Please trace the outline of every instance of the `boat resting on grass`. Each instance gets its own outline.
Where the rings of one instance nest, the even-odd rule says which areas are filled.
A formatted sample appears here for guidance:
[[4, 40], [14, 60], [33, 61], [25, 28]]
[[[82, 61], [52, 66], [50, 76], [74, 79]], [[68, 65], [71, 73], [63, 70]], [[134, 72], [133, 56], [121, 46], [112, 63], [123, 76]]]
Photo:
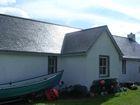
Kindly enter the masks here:
[[24, 80], [17, 81], [13, 82], [0, 84], [0, 100], [6, 99], [13, 98], [26, 95], [27, 94], [33, 93], [36, 92], [43, 90], [49, 89], [54, 87], [58, 85], [63, 73], [63, 71], [59, 71], [59, 72], [53, 74], [49, 74], [31, 78]]

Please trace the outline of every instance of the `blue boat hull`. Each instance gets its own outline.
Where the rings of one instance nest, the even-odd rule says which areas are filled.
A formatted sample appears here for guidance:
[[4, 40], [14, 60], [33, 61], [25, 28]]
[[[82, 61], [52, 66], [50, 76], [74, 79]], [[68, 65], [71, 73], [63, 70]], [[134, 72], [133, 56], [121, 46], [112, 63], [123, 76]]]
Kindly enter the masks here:
[[[15, 86], [13, 85], [16, 84], [21, 84], [21, 82], [27, 83], [27, 82], [31, 80], [29, 79], [24, 81], [24, 80], [17, 82], [12, 83], [8, 84], [11, 86], [7, 88], [1, 88], [0, 91], [0, 99], [12, 98], [24, 95], [35, 92], [42, 90], [44, 90], [55, 87], [56, 86], [57, 86], [62, 76], [63, 72], [59, 72], [54, 74], [53, 75], [48, 77], [47, 76], [43, 76], [45, 77], [41, 79], [43, 80], [37, 81], [35, 83], [31, 83], [27, 85], [17, 86], [19, 85]], [[35, 79], [37, 80], [37, 78], [32, 78]], [[4, 85], [6, 85], [5, 83]]]

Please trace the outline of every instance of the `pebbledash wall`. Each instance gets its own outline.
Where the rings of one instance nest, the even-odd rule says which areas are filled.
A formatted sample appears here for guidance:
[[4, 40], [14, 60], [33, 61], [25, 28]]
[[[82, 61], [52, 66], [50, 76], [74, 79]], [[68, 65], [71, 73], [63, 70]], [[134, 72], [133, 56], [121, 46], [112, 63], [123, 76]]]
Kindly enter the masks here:
[[62, 57], [62, 68], [65, 70], [63, 75], [63, 79], [66, 83], [70, 85], [79, 84], [85, 85], [89, 88], [94, 80], [101, 79], [99, 76], [99, 55], [105, 55], [109, 56], [110, 60], [110, 73], [109, 77], [105, 77], [108, 78], [119, 78], [119, 76], [121, 72], [122, 68], [122, 64], [121, 60], [117, 51], [106, 32], [104, 32], [97, 40], [87, 53], [84, 55], [77, 55], [66, 56]]

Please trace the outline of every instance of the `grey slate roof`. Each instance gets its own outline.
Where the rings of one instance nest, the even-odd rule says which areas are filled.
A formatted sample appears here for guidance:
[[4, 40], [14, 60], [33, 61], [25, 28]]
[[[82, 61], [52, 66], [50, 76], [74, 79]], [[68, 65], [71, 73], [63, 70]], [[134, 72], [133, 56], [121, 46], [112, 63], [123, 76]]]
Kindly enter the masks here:
[[21, 18], [7, 15], [4, 15], [0, 14], [0, 50], [9, 51], [18, 51], [31, 52], [50, 53], [61, 53], [61, 50], [65, 34], [71, 32], [76, 31], [81, 29], [79, 29], [73, 28], [65, 26], [58, 25], [44, 22], [42, 22], [34, 20]]
[[113, 36], [116, 42], [124, 55], [123, 57], [125, 58], [140, 59], [140, 44], [136, 42], [132, 41], [125, 37], [115, 36]]
[[101, 34], [104, 30], [105, 32], [105, 30], [107, 26], [100, 26], [102, 27], [97, 27], [89, 29], [87, 29], [79, 31], [66, 34], [64, 41], [62, 50], [62, 54], [69, 54], [83, 52], [83, 53], [87, 51], [95, 42]]
[[83, 30], [65, 26], [44, 22], [28, 19], [21, 18], [7, 15], [4, 15], [0, 14], [0, 50], [3, 51], [14, 51], [29, 52], [50, 53], [54, 53], [58, 54], [62, 53], [63, 54], [80, 53], [84, 52], [85, 53], [96, 41], [103, 31], [107, 30], [108, 31], [110, 35], [109, 35], [112, 40], [112, 41], [116, 48], [119, 47], [118, 50], [122, 50], [120, 51], [124, 54], [123, 58], [129, 58], [140, 59], [140, 45], [136, 42], [131, 41], [128, 39], [124, 37], [114, 36], [111, 35], [107, 27], [108, 26], [94, 27], [96, 28], [87, 29]]

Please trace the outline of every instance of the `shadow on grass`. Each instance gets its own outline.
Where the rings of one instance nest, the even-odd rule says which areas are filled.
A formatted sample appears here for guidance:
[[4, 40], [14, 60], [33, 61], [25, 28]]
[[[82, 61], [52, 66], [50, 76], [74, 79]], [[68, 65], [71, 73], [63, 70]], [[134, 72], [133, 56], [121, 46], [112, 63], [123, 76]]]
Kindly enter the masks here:
[[110, 95], [104, 96], [98, 96], [94, 97], [90, 98], [92, 97], [86, 98], [82, 98], [78, 99], [80, 98], [76, 99], [60, 99], [56, 101], [52, 102], [49, 102], [45, 100], [39, 101], [32, 104], [33, 105], [101, 105], [105, 102], [109, 101], [111, 99], [119, 96], [119, 94], [116, 95], [114, 94]]
[[101, 105], [106, 102], [113, 98], [117, 97], [119, 96], [118, 92], [117, 94], [113, 94], [104, 96], [99, 96], [86, 98], [82, 98], [68, 99], [59, 99], [55, 101], [48, 101], [45, 99], [33, 101], [32, 102], [22, 101], [19, 102], [6, 104], [7, 105]]

